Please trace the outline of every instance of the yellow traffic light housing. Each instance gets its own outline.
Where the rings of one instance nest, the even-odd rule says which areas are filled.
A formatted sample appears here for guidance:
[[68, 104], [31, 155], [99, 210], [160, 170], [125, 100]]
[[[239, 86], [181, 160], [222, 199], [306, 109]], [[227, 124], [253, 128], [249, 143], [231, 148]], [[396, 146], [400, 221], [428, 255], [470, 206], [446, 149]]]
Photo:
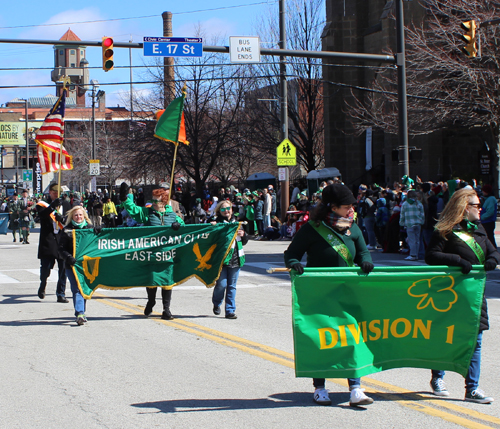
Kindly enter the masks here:
[[114, 53], [113, 48], [113, 39], [109, 37], [102, 37], [102, 67], [104, 71], [108, 71], [113, 69], [114, 65], [113, 56]]
[[469, 57], [476, 57], [478, 52], [477, 47], [477, 43], [476, 33], [477, 25], [474, 19], [469, 21], [462, 22], [461, 27], [466, 30], [466, 34], [462, 35], [462, 39], [466, 42], [466, 45], [462, 48], [465, 54]]

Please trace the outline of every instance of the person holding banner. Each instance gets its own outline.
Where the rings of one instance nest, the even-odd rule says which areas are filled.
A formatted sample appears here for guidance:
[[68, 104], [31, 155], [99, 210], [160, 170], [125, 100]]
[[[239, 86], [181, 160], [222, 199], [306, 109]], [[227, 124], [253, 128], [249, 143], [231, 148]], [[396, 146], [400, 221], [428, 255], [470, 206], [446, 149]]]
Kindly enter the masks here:
[[[230, 319], [236, 319], [235, 308], [236, 285], [240, 270], [245, 261], [245, 257], [243, 247], [248, 241], [248, 237], [244, 230], [240, 227], [237, 232], [237, 236], [223, 263], [219, 279], [217, 281], [213, 291], [212, 301], [213, 305], [213, 314], [220, 315], [221, 311], [220, 307], [225, 297], [225, 318]], [[228, 200], [222, 200], [215, 209], [216, 219], [212, 224], [221, 223], [233, 223], [238, 221], [233, 215], [231, 202]]]
[[[471, 189], [464, 188], [457, 191], [453, 194], [441, 214], [437, 222], [426, 253], [425, 262], [430, 265], [437, 265], [460, 266], [463, 274], [468, 274], [472, 269], [472, 265], [483, 265], [486, 271], [494, 270], [500, 262], [500, 255], [490, 241], [486, 232], [480, 221], [480, 201], [475, 191]], [[476, 346], [474, 350], [467, 375], [465, 379], [465, 401], [480, 403], [493, 403], [493, 398], [486, 396], [482, 390], [478, 388], [480, 369], [482, 338], [483, 331], [489, 329], [487, 306], [486, 300], [483, 295], [482, 309]], [[432, 370], [432, 376], [430, 384], [434, 394], [438, 396], [450, 396], [443, 380], [445, 372], [441, 370]]]
[[88, 321], [85, 314], [86, 306], [86, 301], [82, 295], [72, 268], [76, 261], [73, 255], [74, 244], [73, 235], [73, 230], [82, 229], [92, 229], [93, 227], [85, 210], [82, 206], [76, 206], [68, 211], [64, 229], [61, 233], [59, 245], [59, 252], [60, 256], [65, 262], [67, 279], [69, 280], [73, 297], [73, 302], [75, 311], [76, 323], [80, 326]]
[[[374, 266], [361, 231], [357, 224], [353, 223], [355, 198], [347, 186], [340, 184], [332, 184], [323, 189], [322, 196], [322, 203], [317, 205], [311, 214], [310, 221], [301, 227], [284, 253], [286, 266], [295, 270], [299, 274], [304, 274], [304, 268], [300, 261], [305, 253], [307, 254], [307, 267], [353, 267], [355, 263], [360, 266], [363, 272], [367, 274], [373, 270]], [[373, 403], [373, 399], [364, 394], [361, 384], [360, 378], [349, 378], [348, 382], [350, 391], [350, 406], [368, 405]], [[326, 388], [324, 378], [314, 378], [313, 383], [315, 390], [313, 397], [315, 403], [322, 405], [330, 405], [331, 401]]]
[[[120, 199], [123, 206], [132, 219], [145, 226], [157, 226], [162, 225], [178, 230], [184, 223], [183, 219], [175, 213], [173, 206], [169, 205], [169, 200], [170, 184], [162, 182], [158, 188], [153, 190], [153, 194], [152, 205], [148, 207], [141, 207], [136, 205], [133, 200], [133, 194], [129, 194], [129, 187], [126, 183], [122, 183], [120, 189]], [[170, 308], [172, 289], [166, 289], [162, 288], [161, 291], [162, 296], [163, 310], [161, 318], [165, 320], [173, 320]], [[156, 297], [157, 287], [147, 287], [148, 300], [144, 312], [145, 316], [150, 316], [156, 303]]]
[[54, 266], [57, 259], [58, 266], [58, 280], [56, 290], [57, 302], [62, 303], [66, 303], [70, 302], [65, 298], [66, 278], [64, 260], [60, 258], [58, 253], [60, 235], [59, 234], [63, 227], [62, 222], [65, 220], [59, 211], [61, 206], [61, 201], [58, 195], [61, 189], [57, 183], [52, 183], [49, 188], [49, 196], [47, 200], [38, 202], [36, 207], [40, 221], [40, 232], [38, 252], [38, 259], [40, 259], [40, 285], [38, 291], [38, 297], [44, 300], [47, 281]]

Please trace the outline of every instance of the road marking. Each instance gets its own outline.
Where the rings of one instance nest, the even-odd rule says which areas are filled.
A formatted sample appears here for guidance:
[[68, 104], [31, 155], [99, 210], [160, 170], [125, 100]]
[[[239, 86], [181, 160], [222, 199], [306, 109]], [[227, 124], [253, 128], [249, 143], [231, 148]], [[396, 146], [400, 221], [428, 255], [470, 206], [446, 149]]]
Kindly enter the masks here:
[[[436, 408], [434, 406], [445, 408], [463, 415], [467, 415], [475, 419], [500, 425], [500, 419], [468, 408], [452, 404], [443, 400], [436, 400], [402, 388], [367, 377], [363, 377], [364, 384], [371, 385], [388, 392], [383, 396], [400, 405], [425, 414], [445, 420], [470, 429], [486, 429], [491, 427]], [[168, 321], [155, 318], [153, 321], [177, 328], [225, 346], [231, 347], [252, 355], [289, 368], [294, 368], [294, 355], [284, 351], [216, 330], [181, 319], [176, 319]], [[143, 307], [115, 299], [110, 299], [104, 295], [95, 292], [94, 296], [99, 298], [100, 303], [135, 314], [143, 314]], [[347, 380], [329, 379], [332, 383], [347, 387]], [[382, 392], [369, 387], [365, 391], [376, 395]], [[159, 315], [159, 313], [153, 312], [153, 314]]]
[[7, 284], [16, 283], [20, 283], [19, 281], [11, 277], [0, 272], [0, 284]]

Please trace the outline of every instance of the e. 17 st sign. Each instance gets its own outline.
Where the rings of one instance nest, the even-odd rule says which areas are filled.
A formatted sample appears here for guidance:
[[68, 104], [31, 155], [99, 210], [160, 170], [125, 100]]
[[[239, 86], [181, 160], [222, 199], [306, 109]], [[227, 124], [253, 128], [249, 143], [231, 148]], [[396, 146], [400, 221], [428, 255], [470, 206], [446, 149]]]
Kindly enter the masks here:
[[143, 52], [144, 56], [169, 57], [202, 57], [203, 53], [203, 47], [202, 38], [190, 38], [168, 37], [143, 37]]

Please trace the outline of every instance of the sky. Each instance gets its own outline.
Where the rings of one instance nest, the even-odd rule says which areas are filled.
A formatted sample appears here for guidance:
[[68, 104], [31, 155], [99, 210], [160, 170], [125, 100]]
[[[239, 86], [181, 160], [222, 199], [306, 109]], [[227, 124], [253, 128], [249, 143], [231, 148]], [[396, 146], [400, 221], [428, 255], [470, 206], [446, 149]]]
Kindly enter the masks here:
[[[81, 40], [100, 41], [103, 36], [113, 37], [116, 42], [142, 42], [144, 36], [157, 37], [163, 35], [162, 13], [167, 10], [173, 13], [173, 35], [177, 37], [195, 37], [196, 28], [201, 26], [209, 37], [220, 37], [223, 45], [229, 45], [229, 36], [256, 36], [255, 29], [259, 20], [267, 14], [278, 14], [278, 0], [217, 0], [161, 1], [157, 0], [141, 1], [122, 0], [73, 2], [27, 0], [19, 4], [12, 1], [3, 2], [0, 17], [0, 39], [13, 39], [58, 40], [70, 28]], [[55, 95], [55, 87], [50, 77], [54, 62], [53, 45], [43, 45], [0, 43], [0, 106], [15, 98], [41, 97], [50, 94]], [[130, 69], [115, 69], [105, 73], [102, 69], [102, 55], [100, 47], [86, 47], [89, 67], [99, 67], [90, 71], [90, 78], [102, 83], [130, 82]], [[106, 90], [106, 106], [124, 105], [130, 86], [103, 86], [99, 89]], [[129, 49], [115, 48], [114, 61], [116, 66], [129, 66]], [[137, 66], [149, 62], [148, 57], [144, 57], [142, 49], [132, 49], [132, 65]], [[142, 80], [143, 69], [134, 69], [133, 81]], [[41, 88], [5, 88], [12, 86], [28, 86], [32, 85], [49, 85]]]

